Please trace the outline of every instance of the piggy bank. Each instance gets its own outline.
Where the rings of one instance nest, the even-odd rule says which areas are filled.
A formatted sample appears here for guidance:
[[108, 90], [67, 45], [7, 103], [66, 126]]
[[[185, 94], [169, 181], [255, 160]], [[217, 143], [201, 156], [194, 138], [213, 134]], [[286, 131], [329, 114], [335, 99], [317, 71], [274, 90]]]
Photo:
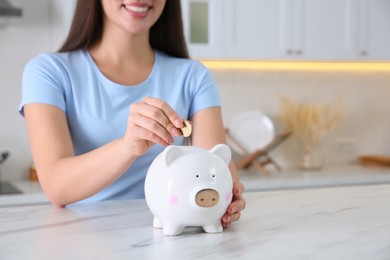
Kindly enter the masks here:
[[232, 199], [232, 178], [228, 167], [231, 157], [231, 150], [227, 145], [219, 144], [208, 150], [193, 146], [169, 146], [155, 158], [148, 170], [145, 181], [145, 196], [148, 207], [154, 216], [153, 228], [163, 228], [163, 234], [171, 236], [176, 235], [180, 235], [186, 226], [201, 226], [206, 233], [215, 233], [222, 232], [223, 228], [221, 224], [221, 219]]

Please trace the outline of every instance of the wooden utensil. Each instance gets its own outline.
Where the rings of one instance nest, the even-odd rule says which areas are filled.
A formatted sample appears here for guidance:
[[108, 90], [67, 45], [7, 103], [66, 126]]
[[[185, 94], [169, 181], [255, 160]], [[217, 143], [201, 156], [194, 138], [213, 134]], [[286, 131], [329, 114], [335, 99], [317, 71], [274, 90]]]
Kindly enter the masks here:
[[390, 156], [382, 155], [364, 155], [366, 156], [362, 156], [358, 157], [358, 161], [364, 166], [375, 166], [386, 167], [390, 167]]

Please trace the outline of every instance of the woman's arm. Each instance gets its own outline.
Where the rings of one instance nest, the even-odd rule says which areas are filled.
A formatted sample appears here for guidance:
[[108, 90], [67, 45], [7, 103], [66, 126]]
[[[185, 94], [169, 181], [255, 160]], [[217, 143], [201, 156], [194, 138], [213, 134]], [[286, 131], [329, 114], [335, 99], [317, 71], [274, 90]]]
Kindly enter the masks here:
[[120, 139], [107, 144], [100, 148], [85, 154], [75, 157], [66, 117], [63, 111], [51, 105], [39, 104], [31, 104], [25, 106], [24, 110], [32, 152], [40, 183], [43, 189], [52, 203], [60, 207], [83, 199], [93, 195], [111, 183], [121, 175], [132, 163], [137, 157], [127, 154], [121, 143]]
[[[214, 145], [222, 143], [226, 145], [226, 136], [221, 113], [221, 109], [218, 107], [213, 107], [202, 110], [198, 112], [191, 118], [193, 130], [192, 137], [192, 145], [199, 146], [210, 150]], [[222, 225], [225, 227], [229, 226], [231, 222], [239, 220], [241, 213], [240, 213], [245, 207], [245, 201], [242, 195], [244, 191], [244, 186], [240, 183], [236, 166], [232, 160], [229, 165], [229, 168], [232, 175], [233, 183], [233, 201], [229, 206], [226, 213], [222, 218]]]
[[155, 143], [166, 146], [173, 141], [172, 135], [180, 135], [178, 127], [182, 127], [183, 122], [179, 117], [167, 104], [160, 100], [146, 97], [140, 102], [135, 103], [131, 106], [127, 124], [126, 135], [83, 155], [75, 156], [65, 113], [59, 108], [44, 104], [30, 104], [23, 107], [33, 156], [40, 182], [44, 191], [52, 203], [60, 207], [90, 197], [116, 180], [131, 166], [135, 159], [142, 155]]

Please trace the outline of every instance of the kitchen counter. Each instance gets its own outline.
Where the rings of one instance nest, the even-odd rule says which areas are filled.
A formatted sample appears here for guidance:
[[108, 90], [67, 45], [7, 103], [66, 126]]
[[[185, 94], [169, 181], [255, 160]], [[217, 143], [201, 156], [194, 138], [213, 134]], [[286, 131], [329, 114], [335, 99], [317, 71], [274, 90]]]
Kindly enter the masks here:
[[2, 194], [0, 197], [0, 206], [32, 205], [43, 204], [48, 204], [49, 200], [43, 192], [38, 181], [31, 181], [25, 180], [23, 181], [16, 181], [10, 182], [14, 187], [22, 193], [18, 194]]
[[285, 169], [279, 172], [274, 169], [270, 164], [267, 168], [271, 172], [270, 177], [268, 177], [258, 171], [255, 167], [240, 171], [240, 178], [247, 191], [261, 191], [278, 190], [293, 189], [316, 188], [344, 186], [367, 185], [390, 184], [390, 167], [364, 167], [356, 163], [351, 163], [347, 164], [341, 164], [329, 165], [319, 170], [303, 170], [295, 168], [293, 169]]
[[[305, 171], [298, 169], [285, 169], [279, 172], [274, 169], [270, 166], [266, 167], [271, 171], [271, 176], [267, 177], [259, 172], [254, 168], [240, 171], [239, 175], [247, 191], [263, 191], [316, 188], [346, 186], [350, 186], [373, 185], [390, 184], [390, 167], [384, 168], [368, 168], [352, 163], [350, 164], [328, 165], [321, 170]], [[17, 181], [11, 182], [13, 186], [22, 192], [21, 194], [0, 195], [0, 206], [11, 205], [36, 205], [49, 203], [47, 197], [43, 194], [38, 182], [25, 180], [26, 181]]]
[[258, 192], [246, 193], [247, 207], [240, 220], [222, 233], [214, 234], [203, 233], [198, 227], [186, 228], [182, 235], [173, 237], [163, 236], [161, 230], [152, 228], [152, 216], [144, 200], [122, 201], [109, 201], [75, 205], [64, 208], [56, 208], [50, 205], [18, 206], [0, 206], [0, 259], [195, 259], [344, 259], [390, 259], [390, 185], [364, 186]]

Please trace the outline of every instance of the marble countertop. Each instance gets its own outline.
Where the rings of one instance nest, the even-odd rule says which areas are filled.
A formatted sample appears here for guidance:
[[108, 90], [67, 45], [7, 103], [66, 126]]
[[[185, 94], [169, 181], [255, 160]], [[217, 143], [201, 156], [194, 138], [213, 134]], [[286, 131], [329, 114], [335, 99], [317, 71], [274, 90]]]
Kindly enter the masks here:
[[65, 208], [57, 208], [49, 204], [28, 206], [9, 205], [0, 206], [0, 259], [279, 259], [355, 259], [390, 259], [390, 185], [371, 185], [365, 186], [258, 192], [246, 193], [247, 206], [240, 221], [232, 225], [222, 233], [214, 234], [203, 233], [198, 227], [186, 228], [182, 235], [173, 237], [165, 237], [160, 229], [152, 229], [152, 215], [149, 211], [144, 200], [122, 201], [109, 201], [75, 205]]
[[23, 180], [25, 181], [15, 181], [9, 182], [18, 190], [23, 193], [17, 194], [2, 194], [0, 197], [0, 206], [14, 205], [12, 206], [19, 205], [30, 205], [47, 204], [49, 200], [43, 192], [40, 186], [39, 182], [35, 181]]
[[[346, 186], [350, 186], [390, 184], [390, 167], [384, 168], [367, 168], [353, 163], [347, 164], [329, 165], [320, 170], [307, 171], [303, 171], [299, 169], [285, 169], [279, 172], [274, 169], [270, 166], [271, 177], [267, 177], [256, 170], [254, 167], [247, 170], [240, 170], [239, 176], [247, 191], [265, 191], [316, 188]], [[0, 196], [0, 206], [11, 205], [34, 205], [45, 204], [49, 201], [42, 191], [38, 182], [25, 180], [26, 181], [15, 181], [11, 182], [14, 187], [23, 192], [22, 194], [9, 194]]]
[[335, 187], [340, 186], [365, 185], [390, 184], [390, 167], [364, 167], [356, 163], [341, 164], [329, 165], [319, 170], [286, 169], [279, 172], [273, 169], [272, 166], [267, 167], [270, 171], [271, 175], [268, 177], [258, 171], [254, 167], [240, 171], [240, 178], [245, 186], [247, 191], [261, 191], [278, 190], [293, 189], [312, 188]]

